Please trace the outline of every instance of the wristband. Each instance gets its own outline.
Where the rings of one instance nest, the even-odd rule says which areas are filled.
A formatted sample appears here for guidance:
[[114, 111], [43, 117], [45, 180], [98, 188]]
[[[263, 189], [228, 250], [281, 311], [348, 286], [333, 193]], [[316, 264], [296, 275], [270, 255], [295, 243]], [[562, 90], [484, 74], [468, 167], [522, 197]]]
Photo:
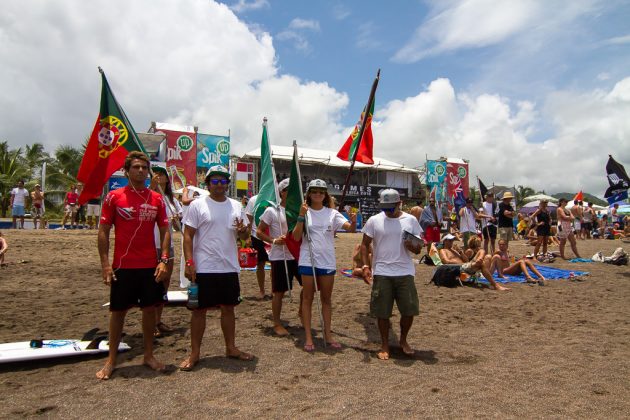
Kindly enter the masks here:
[[298, 216], [297, 218], [297, 222], [303, 222], [305, 221], [305, 217], [303, 216]]
[[191, 260], [186, 260], [185, 265], [188, 267], [192, 267], [196, 264], [194, 264], [194, 260], [190, 259]]
[[370, 267], [369, 265], [363, 265], [362, 267], [362, 271], [363, 270], [367, 268], [371, 268]]
[[161, 257], [161, 259], [165, 259], [167, 260], [169, 259], [169, 255], [167, 254], [162, 254]]
[[159, 263], [168, 264], [169, 260], [168, 258], [160, 258], [158, 261]]

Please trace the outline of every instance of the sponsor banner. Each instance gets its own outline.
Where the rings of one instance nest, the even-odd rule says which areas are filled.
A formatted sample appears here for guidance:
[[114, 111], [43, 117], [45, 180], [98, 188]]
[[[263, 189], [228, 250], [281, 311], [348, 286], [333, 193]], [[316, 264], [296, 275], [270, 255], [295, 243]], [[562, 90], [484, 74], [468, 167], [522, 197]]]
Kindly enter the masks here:
[[[127, 186], [129, 182], [127, 178], [122, 176], [112, 176], [108, 181], [108, 185], [109, 191], [110, 191], [121, 188]], [[150, 182], [150, 178], [146, 178], [148, 179], [145, 182], [145, 186], [149, 188]]]
[[457, 203], [469, 196], [469, 184], [468, 163], [455, 163], [447, 162], [446, 167], [447, 201], [451, 204], [459, 204], [458, 207], [464, 203]]
[[429, 196], [435, 198], [437, 202], [443, 202], [447, 200], [446, 195], [446, 173], [447, 165], [445, 161], [440, 161], [428, 160], [427, 162], [426, 181], [429, 192]]
[[196, 140], [196, 157], [197, 185], [205, 187], [205, 175], [210, 167], [217, 165], [221, 165], [229, 169], [230, 136], [220, 136], [197, 133]]
[[159, 122], [156, 126], [155, 134], [164, 134], [166, 138], [167, 149], [166, 162], [171, 178], [172, 185], [174, 190], [180, 189], [187, 185], [197, 185], [196, 174], [197, 153], [196, 146], [196, 133], [192, 132], [185, 132], [165, 129]]

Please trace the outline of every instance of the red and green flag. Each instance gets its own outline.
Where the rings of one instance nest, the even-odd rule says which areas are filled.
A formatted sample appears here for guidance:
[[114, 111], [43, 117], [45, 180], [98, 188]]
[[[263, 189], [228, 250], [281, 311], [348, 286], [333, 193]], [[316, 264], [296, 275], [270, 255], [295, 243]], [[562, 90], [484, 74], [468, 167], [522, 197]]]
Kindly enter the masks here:
[[373, 164], [373, 139], [371, 127], [372, 118], [374, 111], [374, 101], [373, 99], [370, 105], [369, 103], [369, 111], [363, 132], [360, 131], [367, 107], [363, 111], [359, 120], [354, 129], [336, 156], [346, 161], [351, 161], [356, 152], [356, 160], [365, 164]]
[[298, 158], [297, 145], [294, 140], [293, 145], [294, 150], [288, 187], [287, 190], [286, 204], [285, 208], [288, 231], [285, 242], [287, 247], [295, 259], [299, 261], [299, 255], [301, 240], [295, 241], [291, 233], [296, 225], [300, 210], [304, 200], [301, 177]]
[[126, 156], [132, 151], [139, 151], [146, 153], [142, 144], [122, 108], [117, 101], [108, 83], [104, 72], [99, 68], [102, 80], [102, 87], [99, 113], [82, 160], [77, 179], [85, 185], [79, 198], [79, 203], [83, 204], [92, 198], [100, 196], [104, 185], [114, 172], [120, 169], [124, 164]]

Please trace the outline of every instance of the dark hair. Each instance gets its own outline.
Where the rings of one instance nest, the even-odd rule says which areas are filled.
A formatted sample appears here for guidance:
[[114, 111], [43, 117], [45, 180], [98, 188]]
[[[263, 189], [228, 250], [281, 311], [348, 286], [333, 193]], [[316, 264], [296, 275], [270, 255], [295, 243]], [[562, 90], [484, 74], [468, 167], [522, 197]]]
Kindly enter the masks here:
[[132, 161], [136, 159], [145, 161], [146, 162], [148, 167], [150, 166], [150, 161], [146, 154], [142, 152], [138, 151], [131, 151], [127, 156], [125, 160], [124, 167], [125, 171], [129, 171]]
[[565, 198], [560, 198], [559, 201], [559, 205], [561, 205], [564, 201], [564, 203], [568, 203], [568, 200]]
[[166, 177], [166, 185], [164, 189], [164, 194], [169, 200], [174, 207], [175, 205], [174, 198], [171, 184], [169, 175], [168, 174], [160, 171], [156, 171], [153, 173], [161, 173], [165, 175]]
[[[324, 207], [331, 207], [332, 205], [332, 198], [329, 194], [328, 191], [325, 191], [325, 196], [322, 204], [323, 204]], [[306, 194], [306, 202], [310, 208], [312, 202], [310, 196], [310, 190], [308, 190]]]

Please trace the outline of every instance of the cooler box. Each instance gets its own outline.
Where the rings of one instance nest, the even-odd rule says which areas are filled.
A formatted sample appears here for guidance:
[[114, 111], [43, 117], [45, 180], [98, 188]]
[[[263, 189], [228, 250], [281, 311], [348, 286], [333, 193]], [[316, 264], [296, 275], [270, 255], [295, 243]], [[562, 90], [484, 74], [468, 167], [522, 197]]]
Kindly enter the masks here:
[[239, 264], [241, 268], [251, 268], [256, 267], [257, 263], [257, 250], [250, 248], [240, 248], [238, 253], [239, 257]]

